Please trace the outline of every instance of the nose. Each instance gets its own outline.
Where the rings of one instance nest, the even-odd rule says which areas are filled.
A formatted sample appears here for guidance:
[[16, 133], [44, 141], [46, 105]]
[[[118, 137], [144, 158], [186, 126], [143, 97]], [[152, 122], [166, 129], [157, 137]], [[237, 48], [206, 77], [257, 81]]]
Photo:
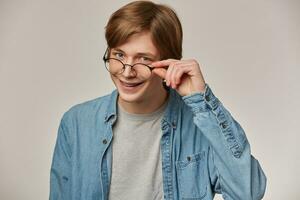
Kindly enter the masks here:
[[123, 74], [123, 76], [127, 78], [134, 77], [136, 76], [136, 72], [135, 71], [132, 67], [132, 65], [126, 64], [125, 67]]

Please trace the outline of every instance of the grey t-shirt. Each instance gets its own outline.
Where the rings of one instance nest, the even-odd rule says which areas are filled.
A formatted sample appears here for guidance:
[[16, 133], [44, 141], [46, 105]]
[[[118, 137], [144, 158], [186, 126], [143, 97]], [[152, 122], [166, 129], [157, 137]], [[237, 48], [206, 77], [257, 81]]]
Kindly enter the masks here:
[[162, 135], [161, 128], [161, 122], [167, 103], [166, 101], [159, 109], [149, 114], [134, 114], [125, 112], [119, 104], [118, 107], [118, 117], [116, 123], [113, 127], [112, 156], [112, 174], [109, 195], [109, 200], [130, 200], [134, 199], [145, 200], [163, 200], [162, 167], [160, 145], [160, 140]]

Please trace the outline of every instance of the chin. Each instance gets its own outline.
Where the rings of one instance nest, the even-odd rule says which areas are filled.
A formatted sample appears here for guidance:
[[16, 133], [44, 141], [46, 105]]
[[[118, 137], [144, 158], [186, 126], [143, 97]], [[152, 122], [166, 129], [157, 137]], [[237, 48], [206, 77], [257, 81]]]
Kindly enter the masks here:
[[119, 92], [119, 98], [124, 102], [131, 103], [135, 103], [142, 102], [143, 100], [142, 96], [138, 95], [139, 94], [133, 95], [129, 95], [120, 91]]

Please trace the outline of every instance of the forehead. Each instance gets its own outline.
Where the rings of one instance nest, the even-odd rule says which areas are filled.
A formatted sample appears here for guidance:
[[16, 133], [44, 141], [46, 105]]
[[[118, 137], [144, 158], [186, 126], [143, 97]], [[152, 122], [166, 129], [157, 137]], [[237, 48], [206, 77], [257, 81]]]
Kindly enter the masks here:
[[129, 37], [124, 44], [118, 46], [112, 49], [120, 49], [126, 53], [128, 55], [134, 55], [140, 53], [147, 53], [151, 54], [155, 57], [159, 57], [159, 53], [158, 50], [152, 41], [152, 38], [150, 32], [140, 32], [142, 33], [137, 33]]

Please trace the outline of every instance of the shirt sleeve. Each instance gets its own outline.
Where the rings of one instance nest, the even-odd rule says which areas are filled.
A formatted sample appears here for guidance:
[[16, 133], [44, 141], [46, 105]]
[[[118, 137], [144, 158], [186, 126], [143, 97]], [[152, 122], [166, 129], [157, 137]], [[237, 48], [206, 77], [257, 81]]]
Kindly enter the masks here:
[[62, 119], [59, 126], [57, 136], [56, 142], [54, 150], [51, 168], [50, 173], [50, 195], [49, 199], [52, 200], [71, 200], [71, 154], [70, 147], [68, 141], [68, 131], [64, 123], [63, 119]]
[[251, 154], [249, 144], [244, 131], [240, 124], [232, 117], [230, 113], [213, 93], [208, 84], [206, 84], [204, 93], [199, 92], [182, 97], [185, 103], [191, 108], [193, 115], [193, 120], [196, 125], [210, 142], [210, 149], [208, 153], [208, 161], [209, 173], [212, 187], [216, 193], [222, 193], [223, 198], [229, 200], [251, 200], [262, 199], [264, 195], [266, 186], [266, 177], [259, 163]]

